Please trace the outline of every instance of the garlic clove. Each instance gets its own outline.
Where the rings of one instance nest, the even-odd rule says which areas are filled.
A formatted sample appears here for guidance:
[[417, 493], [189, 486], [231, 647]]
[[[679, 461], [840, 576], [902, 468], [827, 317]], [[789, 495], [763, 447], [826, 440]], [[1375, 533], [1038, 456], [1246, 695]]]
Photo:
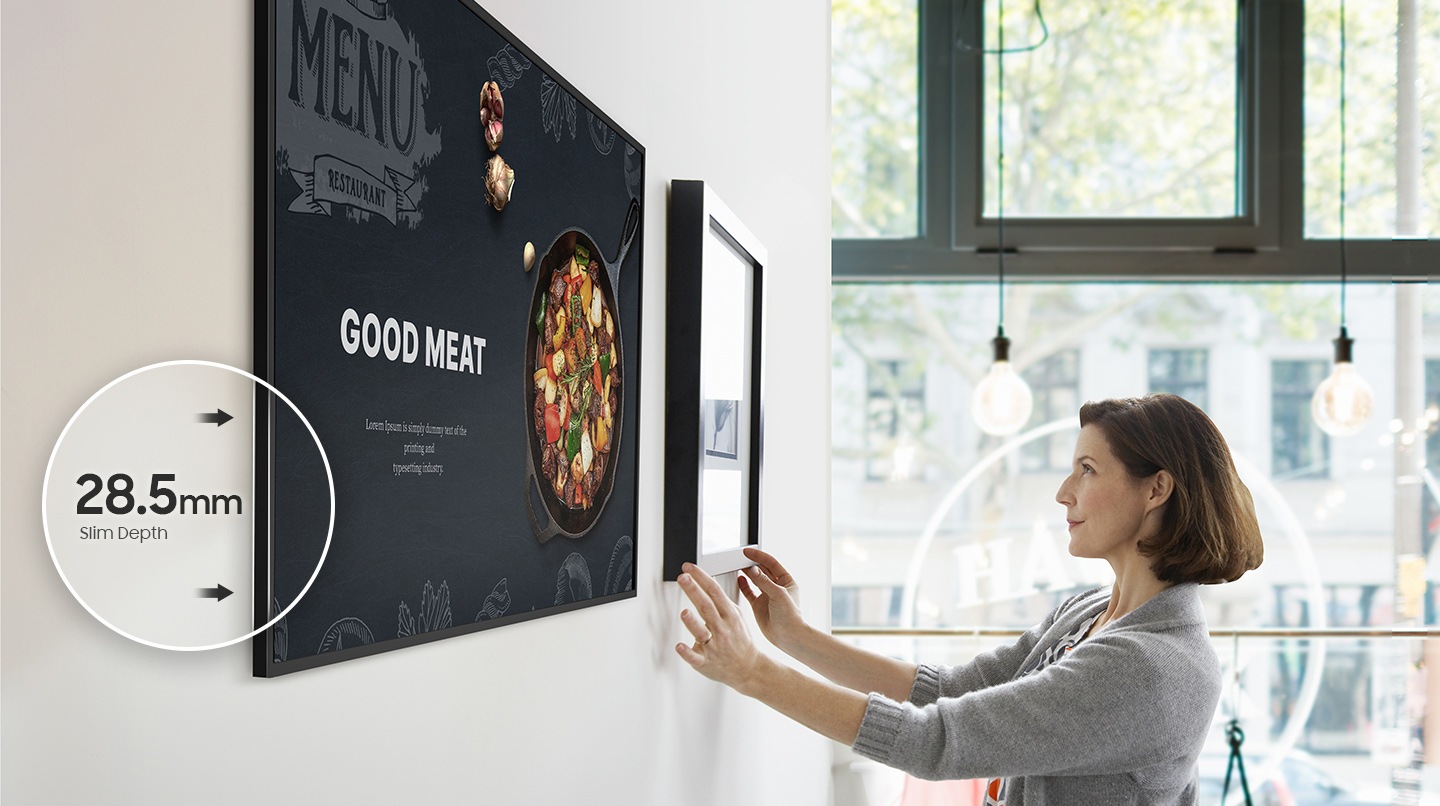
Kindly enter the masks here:
[[481, 98], [482, 106], [492, 119], [499, 120], [503, 119], [504, 113], [504, 106], [501, 91], [497, 83], [493, 81], [489, 81], [483, 84]]
[[495, 210], [499, 211], [504, 209], [512, 197], [514, 181], [514, 170], [497, 154], [487, 162], [487, 170], [485, 183], [487, 200]]

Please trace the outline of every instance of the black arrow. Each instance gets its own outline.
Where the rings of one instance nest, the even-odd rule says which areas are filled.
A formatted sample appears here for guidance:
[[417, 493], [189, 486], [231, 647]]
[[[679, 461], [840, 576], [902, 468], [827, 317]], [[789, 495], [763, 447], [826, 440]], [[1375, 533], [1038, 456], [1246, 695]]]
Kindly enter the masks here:
[[218, 585], [214, 588], [201, 588], [196, 590], [196, 598], [214, 598], [217, 602], [224, 599], [233, 593], [233, 592], [222, 585]]
[[213, 423], [218, 427], [233, 419], [233, 416], [218, 408], [214, 413], [204, 413], [196, 416], [196, 422], [205, 423]]

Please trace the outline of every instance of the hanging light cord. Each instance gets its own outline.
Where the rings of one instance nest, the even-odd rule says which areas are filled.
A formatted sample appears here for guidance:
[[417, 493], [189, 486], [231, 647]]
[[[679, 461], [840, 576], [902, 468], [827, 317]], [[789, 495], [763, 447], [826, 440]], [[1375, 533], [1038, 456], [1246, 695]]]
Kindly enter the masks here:
[[[1049, 35], [1049, 29], [1043, 15], [1040, 0], [1034, 0], [1034, 12], [1042, 31], [1042, 36], [1039, 41], [1033, 44], [1008, 50], [1004, 48], [1002, 40], [998, 49], [987, 49], [982, 46], [973, 45], [957, 37], [956, 42], [957, 47], [970, 52], [988, 55], [992, 54], [1029, 52], [1037, 49], [1048, 41]], [[1003, 17], [1003, 3], [1000, 11]]]
[[1340, 292], [1340, 319], [1341, 337], [1346, 336], [1346, 288], [1347, 280], [1345, 215], [1346, 207], [1346, 29], [1345, 0], [1340, 0], [1340, 93], [1339, 98], [1341, 143], [1340, 148], [1340, 179], [1339, 216], [1341, 281]]
[[[1004, 201], [1004, 71], [1003, 58], [1005, 53], [1004, 40], [1004, 0], [1000, 0], [999, 7], [997, 63], [997, 105], [998, 109], [997, 120], [998, 177], [997, 186], [998, 202], [997, 213], [998, 235], [998, 337], [1004, 337], [1004, 280], [1005, 258]], [[1038, 11], [1038, 0], [1036, 6]]]

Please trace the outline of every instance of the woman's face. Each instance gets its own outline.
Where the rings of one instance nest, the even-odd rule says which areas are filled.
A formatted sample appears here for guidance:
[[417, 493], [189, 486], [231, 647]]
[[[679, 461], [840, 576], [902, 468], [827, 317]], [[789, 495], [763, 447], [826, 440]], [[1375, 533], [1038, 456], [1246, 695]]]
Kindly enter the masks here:
[[1136, 479], [1130, 476], [1119, 459], [1114, 456], [1102, 431], [1093, 425], [1082, 427], [1076, 446], [1071, 473], [1057, 490], [1056, 501], [1065, 507], [1070, 536], [1069, 553], [1075, 557], [1115, 559], [1126, 553], [1135, 551], [1135, 545], [1143, 535], [1147, 513], [1157, 507], [1151, 505], [1153, 486], [1150, 479]]

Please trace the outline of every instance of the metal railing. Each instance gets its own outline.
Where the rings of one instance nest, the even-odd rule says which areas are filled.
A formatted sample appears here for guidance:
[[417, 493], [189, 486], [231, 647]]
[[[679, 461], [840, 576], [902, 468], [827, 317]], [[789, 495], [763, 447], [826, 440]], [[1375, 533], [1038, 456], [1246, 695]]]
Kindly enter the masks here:
[[[1440, 638], [1440, 628], [1411, 627], [1376, 628], [1329, 627], [1325, 628], [1241, 628], [1233, 629], [1219, 628], [1208, 630], [1211, 638]], [[1009, 627], [898, 628], [886, 628], [851, 626], [838, 626], [831, 629], [833, 636], [844, 638], [923, 638], [1018, 637], [1026, 633], [1026, 629]]]

